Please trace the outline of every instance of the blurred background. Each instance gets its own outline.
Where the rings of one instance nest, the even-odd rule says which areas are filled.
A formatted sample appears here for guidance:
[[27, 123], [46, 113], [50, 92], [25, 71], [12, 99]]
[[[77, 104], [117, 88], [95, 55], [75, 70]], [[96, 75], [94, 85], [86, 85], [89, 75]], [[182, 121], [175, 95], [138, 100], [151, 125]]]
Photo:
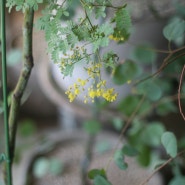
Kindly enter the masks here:
[[[155, 79], [147, 83], [136, 86], [132, 83], [125, 83], [121, 86], [124, 70], [118, 73], [114, 80], [105, 71], [104, 75], [108, 82], [108, 86], [115, 88], [118, 93], [118, 100], [111, 104], [104, 102], [98, 102], [94, 104], [84, 104], [82, 99], [78, 98], [75, 102], [70, 103], [65, 93], [66, 89], [77, 79], [79, 75], [83, 77], [82, 67], [77, 65], [74, 76], [64, 79], [56, 65], [51, 61], [50, 56], [47, 52], [47, 44], [44, 37], [44, 32], [34, 28], [33, 37], [33, 47], [34, 67], [27, 87], [22, 100], [22, 104], [18, 121], [18, 132], [14, 175], [15, 185], [32, 184], [41, 184], [45, 185], [53, 183], [56, 184], [88, 184], [86, 177], [86, 171], [90, 168], [103, 168], [111, 158], [112, 152], [116, 147], [121, 148], [123, 143], [131, 145], [140, 151], [140, 156], [137, 158], [138, 164], [131, 158], [126, 158], [126, 162], [131, 166], [125, 171], [120, 171], [112, 162], [109, 168], [108, 174], [113, 185], [127, 184], [138, 185], [147, 178], [151, 174], [154, 166], [167, 158], [163, 149], [159, 144], [159, 136], [164, 130], [173, 131], [179, 140], [183, 148], [184, 145], [184, 122], [179, 113], [177, 102], [177, 93], [179, 78], [184, 62], [184, 55], [171, 64], [159, 75], [159, 79]], [[140, 79], [156, 72], [167, 56], [167, 53], [161, 51], [168, 50], [168, 42], [163, 33], [164, 28], [168, 23], [176, 18], [180, 20], [184, 20], [185, 14], [185, 3], [182, 1], [172, 1], [166, 0], [160, 1], [142, 0], [138, 1], [134, 0], [129, 0], [128, 5], [133, 25], [133, 29], [129, 41], [123, 44], [118, 44], [112, 41], [109, 47], [100, 51], [103, 53], [110, 49], [118, 53], [119, 61], [133, 61], [133, 67], [128, 68], [130, 73], [138, 73], [133, 80]], [[8, 73], [8, 91], [10, 96], [15, 87], [22, 67], [22, 30], [23, 14], [12, 9], [11, 13], [7, 13], [6, 19], [7, 23], [7, 51]], [[180, 170], [184, 181], [184, 162], [182, 158], [178, 161], [174, 162], [174, 168], [165, 168], [155, 175], [148, 184], [159, 185], [175, 185], [174, 180], [175, 173]], [[0, 111], [1, 115], [0, 128], [0, 153], [4, 153], [2, 94], [0, 94]], [[172, 49], [184, 48], [184, 34], [172, 43]], [[129, 121], [140, 102], [143, 102], [130, 124]], [[71, 8], [74, 14], [79, 11], [79, 3], [74, 3], [74, 7]], [[127, 123], [129, 124], [123, 138], [120, 139], [120, 134]], [[35, 14], [35, 24], [37, 19], [41, 15], [42, 5], [39, 10]], [[107, 11], [109, 17], [115, 12]], [[116, 1], [114, 5], [119, 5], [120, 1]], [[143, 93], [146, 97], [142, 100]], [[116, 144], [120, 140], [119, 146]], [[182, 91], [185, 89], [183, 84]], [[4, 183], [0, 181], [0, 185]]]

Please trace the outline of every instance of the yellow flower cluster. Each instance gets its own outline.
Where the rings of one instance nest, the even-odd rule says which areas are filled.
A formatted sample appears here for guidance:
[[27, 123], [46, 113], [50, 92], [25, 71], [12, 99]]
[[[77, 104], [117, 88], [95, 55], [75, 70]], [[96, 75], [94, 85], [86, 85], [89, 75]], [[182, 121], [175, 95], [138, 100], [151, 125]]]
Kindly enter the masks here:
[[[88, 88], [87, 95], [84, 96], [84, 103], [87, 103], [90, 98], [91, 102], [94, 102], [94, 99], [97, 98], [102, 97], [109, 102], [111, 102], [115, 101], [117, 97], [117, 93], [115, 93], [114, 88], [107, 89], [106, 86], [106, 82], [107, 81], [103, 80], [98, 83], [97, 84], [96, 86], [92, 85]], [[74, 101], [77, 96], [83, 91], [85, 91], [84, 87], [87, 83], [89, 81], [88, 79], [84, 80], [82, 79], [78, 79], [76, 83], [69, 87], [69, 90], [66, 91], [66, 93], [68, 96], [70, 102]]]
[[113, 35], [109, 35], [109, 39], [112, 40], [117, 41], [115, 42], [123, 41], [126, 39], [122, 36], [121, 35], [119, 31], [119, 34], [115, 36]]
[[80, 91], [84, 91], [85, 90], [84, 87], [87, 83], [88, 81], [88, 79], [84, 80], [79, 78], [77, 81], [77, 83], [74, 83], [72, 87], [71, 85], [69, 88], [70, 89], [65, 92], [65, 93], [68, 97], [70, 102], [74, 101], [77, 96], [82, 92]]
[[[105, 99], [106, 101], [111, 102], [115, 101], [117, 97], [117, 93], [115, 93], [114, 88], [112, 88], [108, 89], [106, 86], [106, 81], [101, 79], [101, 69], [102, 65], [103, 64], [99, 63], [92, 62], [91, 65], [86, 68], [84, 68], [86, 71], [88, 75], [88, 78], [84, 80], [79, 78], [76, 83], [69, 87], [69, 89], [64, 93], [66, 93], [68, 97], [70, 102], [74, 101], [77, 97], [77, 96], [83, 92], [85, 92], [85, 86], [87, 86], [86, 91], [87, 92], [84, 97], [84, 103], [86, 103], [90, 100], [92, 102], [94, 102], [95, 98], [99, 98], [101, 97]], [[92, 81], [91, 86], [86, 84], [90, 81], [88, 80], [91, 79]]]
[[102, 81], [100, 81], [96, 86], [96, 87], [95, 89], [92, 85], [88, 90], [88, 96], [92, 101], [93, 103], [94, 101], [94, 99], [97, 98], [102, 97], [109, 102], [111, 102], [115, 101], [117, 97], [117, 93], [115, 93], [114, 88], [107, 89], [105, 86], [106, 86], [106, 81], [104, 80]]

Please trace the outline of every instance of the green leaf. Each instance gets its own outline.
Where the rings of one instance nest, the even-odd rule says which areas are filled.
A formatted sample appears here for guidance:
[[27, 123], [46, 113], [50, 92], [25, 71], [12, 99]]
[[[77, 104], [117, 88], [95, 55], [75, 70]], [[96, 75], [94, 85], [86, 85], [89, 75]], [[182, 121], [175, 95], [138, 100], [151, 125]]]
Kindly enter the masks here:
[[173, 102], [167, 101], [162, 103], [161, 103], [157, 106], [156, 111], [159, 115], [163, 116], [173, 112], [176, 112], [177, 111], [177, 107], [176, 106]]
[[184, 185], [185, 183], [185, 176], [179, 175], [177, 176], [175, 176], [169, 183], [169, 185]]
[[123, 128], [124, 122], [123, 120], [117, 117], [115, 118], [114, 118], [112, 122], [113, 122], [113, 125], [115, 129], [119, 131]]
[[149, 98], [150, 100], [155, 101], [161, 98], [162, 94], [162, 91], [160, 87], [155, 81], [148, 80], [146, 81], [141, 83], [137, 85], [137, 91], [139, 94], [143, 94]]
[[121, 85], [127, 82], [131, 81], [139, 75], [141, 71], [138, 65], [134, 63], [134, 62], [130, 60], [126, 60], [123, 64], [120, 64], [116, 67], [113, 78], [114, 83], [119, 84], [117, 85]]
[[22, 136], [27, 137], [31, 136], [32, 135], [36, 132], [36, 127], [34, 121], [30, 119], [26, 119], [24, 120], [20, 123], [19, 132]]
[[56, 176], [61, 174], [63, 171], [64, 166], [62, 162], [61, 161], [61, 160], [53, 158], [51, 159], [50, 160], [50, 165], [49, 172], [54, 175]]
[[138, 162], [143, 166], [148, 166], [150, 164], [151, 158], [151, 150], [149, 146], [143, 145], [141, 147], [140, 145], [139, 154], [137, 158]]
[[161, 144], [161, 137], [163, 134], [165, 130], [164, 125], [163, 127], [162, 123], [158, 122], [153, 122], [151, 123], [144, 128], [142, 134], [141, 133], [142, 141], [149, 146], [157, 147], [158, 146]]
[[21, 62], [22, 54], [21, 50], [17, 49], [14, 49], [10, 50], [7, 54], [7, 65], [10, 66], [15, 66], [15, 65], [20, 63]]
[[185, 21], [182, 19], [178, 18], [174, 18], [170, 23], [165, 26], [163, 30], [163, 34], [167, 40], [171, 41], [175, 41], [177, 38], [182, 37], [185, 32]]
[[133, 157], [137, 155], [138, 155], [138, 150], [135, 148], [129, 145], [124, 145], [123, 149], [122, 147], [123, 154], [128, 156]]
[[48, 173], [50, 164], [48, 159], [44, 157], [40, 157], [42, 158], [37, 159], [35, 163], [34, 162], [33, 172], [34, 176], [38, 178], [42, 178], [44, 176]]
[[6, 160], [6, 156], [3, 152], [1, 155], [0, 153], [0, 164], [4, 162]]
[[[141, 96], [134, 95], [130, 95], [128, 96], [121, 101], [118, 106], [118, 109], [122, 112], [127, 116], [130, 116], [136, 109], [136, 108], [139, 104], [141, 100]], [[150, 109], [151, 105], [147, 100], [145, 101], [144, 101], [140, 107], [140, 108], [137, 113], [139, 115], [145, 114], [149, 109]]]
[[132, 57], [134, 61], [136, 61], [140, 62], [144, 64], [150, 64], [151, 66], [152, 62], [154, 62], [155, 61], [157, 56], [155, 51], [150, 48], [152, 48], [151, 45], [147, 44], [143, 45], [140, 45], [135, 48], [133, 52], [131, 57]]
[[93, 169], [88, 172], [88, 177], [89, 179], [93, 179], [97, 176], [99, 175], [100, 176], [104, 177], [106, 180], [106, 171], [103, 169]]
[[95, 147], [95, 150], [99, 153], [103, 153], [111, 149], [111, 146], [109, 142], [107, 141], [100, 141], [102, 142], [98, 142]]
[[165, 149], [167, 153], [168, 154], [172, 157], [176, 157], [177, 153], [177, 140], [175, 135], [171, 132], [166, 132], [162, 135], [161, 140], [162, 144]]
[[111, 185], [111, 183], [106, 179], [102, 176], [98, 175], [94, 178], [94, 182], [93, 185]]
[[124, 155], [122, 150], [117, 150], [114, 155], [114, 160], [116, 165], [122, 170], [126, 170], [128, 168], [128, 164], [124, 161]]
[[124, 41], [128, 39], [130, 35], [131, 29], [132, 24], [131, 21], [130, 15], [128, 9], [126, 7], [122, 7], [122, 8], [117, 10], [113, 19], [114, 20], [112, 21], [116, 23], [116, 27], [114, 29], [114, 37], [123, 38], [124, 40]]
[[90, 134], [97, 134], [100, 130], [101, 129], [101, 125], [98, 121], [94, 120], [91, 120], [84, 122], [83, 127], [87, 133], [88, 132]]

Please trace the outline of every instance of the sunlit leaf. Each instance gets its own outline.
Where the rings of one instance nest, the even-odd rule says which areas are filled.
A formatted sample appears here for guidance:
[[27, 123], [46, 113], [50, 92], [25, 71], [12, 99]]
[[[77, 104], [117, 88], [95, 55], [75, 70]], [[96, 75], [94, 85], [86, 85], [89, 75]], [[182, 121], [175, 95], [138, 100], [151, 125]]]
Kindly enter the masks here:
[[50, 164], [48, 159], [44, 157], [40, 157], [42, 158], [37, 159], [35, 163], [34, 164], [33, 173], [35, 177], [40, 178], [47, 174], [48, 173]]
[[175, 157], [177, 154], [177, 140], [175, 135], [171, 132], [166, 132], [162, 135], [161, 139], [161, 143], [162, 141], [163, 146], [165, 149], [167, 153], [168, 154], [172, 157]]
[[97, 176], [99, 175], [100, 176], [104, 177], [106, 180], [106, 171], [103, 169], [93, 169], [88, 172], [88, 177], [89, 179], [93, 179]]
[[10, 50], [7, 54], [7, 65], [10, 66], [15, 66], [17, 64], [21, 63], [22, 53], [20, 49], [14, 49]]

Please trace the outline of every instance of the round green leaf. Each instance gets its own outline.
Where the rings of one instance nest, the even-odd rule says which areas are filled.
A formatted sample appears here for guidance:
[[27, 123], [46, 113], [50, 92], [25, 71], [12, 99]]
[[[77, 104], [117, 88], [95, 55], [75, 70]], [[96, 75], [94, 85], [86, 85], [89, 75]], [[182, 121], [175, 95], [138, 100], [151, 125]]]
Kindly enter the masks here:
[[172, 20], [169, 24], [165, 26], [163, 30], [163, 34], [167, 40], [172, 41], [174, 40], [174, 42], [177, 38], [182, 37], [182, 36], [185, 32], [185, 22], [184, 20], [179, 18], [176, 18]]
[[141, 136], [144, 143], [150, 146], [159, 146], [161, 143], [161, 137], [165, 130], [164, 126], [159, 122], [153, 122], [149, 124], [149, 126], [148, 124], [144, 130], [143, 128], [142, 136]]
[[36, 161], [33, 168], [33, 173], [35, 177], [40, 178], [41, 178], [48, 173], [49, 169], [50, 163], [48, 159], [44, 157], [42, 157], [37, 160]]
[[8, 66], [14, 66], [19, 63], [21, 62], [22, 54], [21, 50], [19, 49], [14, 49], [10, 50], [7, 54], [7, 62]]
[[169, 185], [184, 185], [185, 183], [185, 176], [184, 176], [179, 175], [175, 177], [170, 181]]
[[175, 157], [177, 154], [177, 141], [175, 135], [171, 132], [166, 132], [162, 135], [161, 140], [161, 141], [167, 153], [168, 154], [172, 157]]
[[153, 81], [149, 80], [148, 80], [144, 82], [143, 82], [139, 84], [138, 84], [137, 88], [137, 92], [140, 94], [143, 94], [147, 96], [150, 100], [155, 101], [161, 98], [162, 94], [162, 90], [161, 90], [160, 86]]
[[131, 57], [132, 57], [134, 61], [136, 61], [140, 62], [144, 64], [148, 64], [152, 65], [150, 64], [155, 61], [157, 56], [155, 51], [149, 48], [153, 48], [148, 44], [144, 44], [146, 45], [140, 45], [135, 48], [133, 52]]
[[114, 83], [119, 84], [117, 85], [121, 85], [135, 78], [139, 75], [141, 70], [140, 70], [139, 66], [132, 61], [130, 60], [126, 60], [124, 63], [120, 64], [116, 67], [115, 72], [113, 78]]
[[54, 175], [56, 176], [61, 174], [63, 170], [63, 166], [64, 167], [62, 162], [58, 159], [52, 158], [50, 161], [50, 167], [49, 172]]
[[124, 161], [124, 155], [122, 150], [117, 150], [114, 155], [114, 160], [116, 165], [122, 170], [126, 170], [128, 168], [128, 164]]
[[94, 185], [111, 185], [111, 183], [105, 178], [103, 176], [97, 175], [94, 179]]
[[138, 150], [135, 150], [137, 149], [129, 145], [125, 145], [122, 149], [122, 150], [125, 156], [126, 155], [132, 157], [138, 155]]

